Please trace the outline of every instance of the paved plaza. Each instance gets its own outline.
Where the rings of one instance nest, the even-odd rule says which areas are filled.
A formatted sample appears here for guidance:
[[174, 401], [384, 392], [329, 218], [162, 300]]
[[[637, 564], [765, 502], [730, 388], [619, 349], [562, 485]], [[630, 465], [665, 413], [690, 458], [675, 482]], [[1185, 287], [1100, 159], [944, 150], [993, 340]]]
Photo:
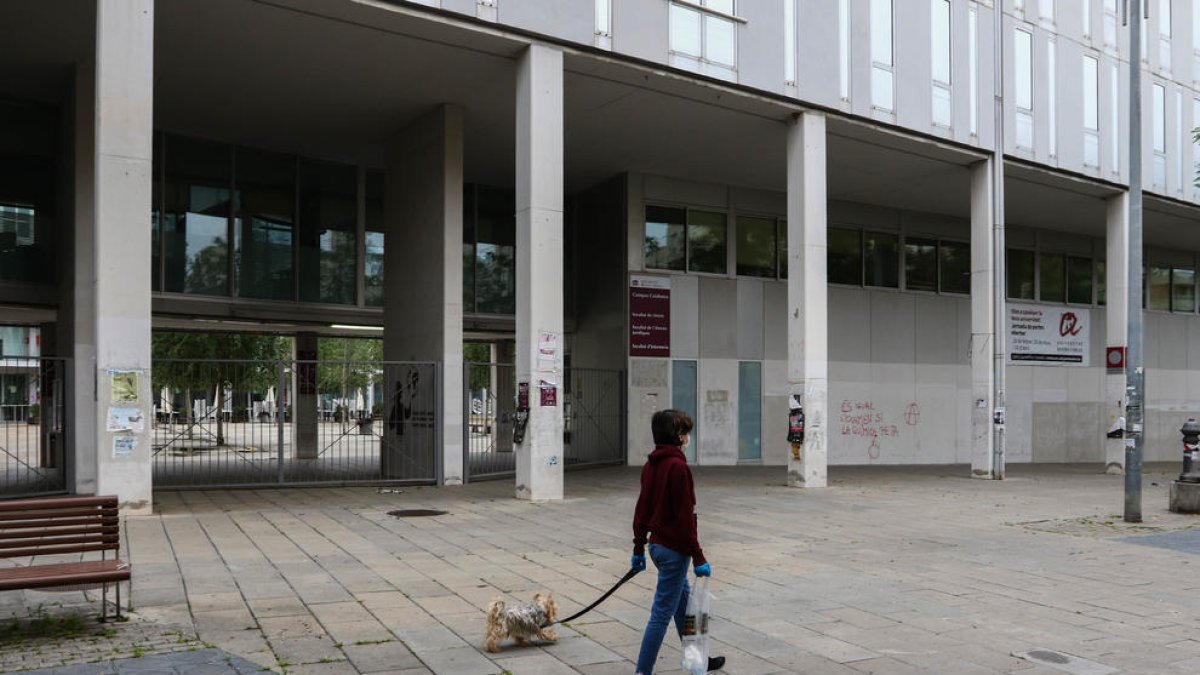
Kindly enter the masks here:
[[[1200, 673], [1200, 548], [1193, 527], [1200, 519], [1165, 511], [1172, 466], [1151, 466], [1145, 477], [1145, 524], [1130, 527], [1120, 521], [1122, 478], [1100, 475], [1094, 467], [1012, 466], [1006, 482], [972, 481], [964, 467], [832, 469], [829, 489], [788, 490], [782, 468], [698, 468], [696, 473], [701, 539], [714, 568], [713, 652], [728, 656], [728, 674], [803, 673], [846, 675], [866, 673]], [[125, 520], [135, 610], [126, 624], [87, 625], [76, 636], [5, 641], [3, 630], [33, 616], [64, 616], [97, 610], [80, 591], [0, 593], [0, 631], [0, 671], [57, 668], [46, 672], [82, 675], [103, 672], [245, 672], [245, 664], [286, 673], [631, 674], [655, 578], [642, 573], [595, 611], [563, 628], [558, 644], [485, 653], [481, 647], [484, 607], [492, 598], [526, 599], [539, 590], [554, 593], [565, 616], [596, 598], [627, 569], [638, 468], [615, 468], [569, 473], [566, 501], [535, 505], [511, 499], [511, 480], [481, 483], [459, 488], [339, 488], [158, 493], [155, 515]], [[678, 640], [668, 635], [659, 669], [678, 673]], [[398, 518], [387, 514], [396, 509], [434, 509], [449, 512], [437, 517]], [[1012, 656], [1034, 651], [1035, 661]]]

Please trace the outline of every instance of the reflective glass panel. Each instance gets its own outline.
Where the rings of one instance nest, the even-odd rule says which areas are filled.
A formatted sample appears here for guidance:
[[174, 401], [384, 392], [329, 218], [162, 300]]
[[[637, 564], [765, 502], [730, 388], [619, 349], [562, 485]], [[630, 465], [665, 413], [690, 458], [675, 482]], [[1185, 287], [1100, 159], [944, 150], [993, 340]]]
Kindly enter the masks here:
[[1172, 272], [1172, 311], [1192, 313], [1196, 311], [1196, 270], [1189, 268], [1174, 268]]
[[1035, 299], [1035, 268], [1036, 254], [1032, 251], [1008, 249], [1006, 256], [1007, 297], [1017, 299]]
[[382, 171], [372, 170], [366, 173], [365, 195], [366, 199], [365, 210], [364, 277], [364, 303], [369, 306], [382, 306], [384, 301], [384, 247], [385, 243], [383, 206], [384, 176]]
[[705, 46], [705, 58], [710, 61], [724, 65], [732, 66], [736, 65], [736, 24], [728, 20], [712, 16], [704, 16]]
[[236, 152], [235, 239], [235, 284], [238, 297], [288, 300], [295, 299], [293, 245], [293, 228], [296, 194], [296, 161], [293, 156], [248, 149], [238, 148]]
[[738, 393], [738, 460], [743, 461], [761, 460], [762, 432], [762, 379], [761, 372], [762, 364], [758, 362], [739, 362]]
[[939, 246], [940, 270], [940, 291], [948, 293], [970, 294], [971, 287], [971, 263], [970, 244], [962, 242], [941, 241]]
[[672, 3], [670, 4], [669, 19], [670, 49], [675, 52], [681, 53], [697, 57], [701, 56], [701, 17], [700, 12]]
[[1065, 268], [1065, 257], [1061, 255], [1051, 255], [1041, 254], [1039, 258], [1039, 296], [1042, 301], [1053, 302], [1062, 302], [1066, 301]]
[[1169, 311], [1171, 307], [1170, 286], [1171, 273], [1169, 268], [1163, 267], [1150, 267], [1146, 278], [1145, 287], [1147, 295], [1147, 309]]
[[787, 253], [788, 230], [787, 221], [783, 219], [778, 220], [779, 243], [778, 247], [779, 259], [779, 273], [781, 279], [786, 279], [788, 275], [788, 251]]
[[737, 274], [741, 276], [750, 276], [775, 278], [776, 274], [775, 264], [776, 258], [776, 222], [774, 218], [739, 216], [737, 220], [736, 237]]
[[356, 303], [357, 223], [357, 168], [349, 165], [305, 161], [300, 165], [300, 203], [299, 226], [300, 248], [300, 301], [342, 304]]
[[164, 148], [165, 161], [163, 233], [163, 291], [206, 295], [229, 295], [229, 241], [230, 191], [232, 152], [231, 146], [175, 136], [167, 136]]
[[873, 232], [864, 232], [863, 238], [864, 276], [864, 285], [869, 286], [895, 288], [899, 288], [899, 238], [897, 234]]
[[650, 269], [677, 270], [682, 271], [686, 269], [685, 246], [687, 215], [685, 209], [646, 206], [646, 225], [644, 247], [646, 267]]
[[515, 314], [515, 195], [513, 191], [482, 187], [476, 189], [476, 231], [475, 265], [476, 311], [485, 314]]
[[1095, 265], [1096, 273], [1095, 277], [1096, 295], [1096, 302], [1098, 306], [1106, 306], [1107, 285], [1106, 268], [1106, 262], [1102, 260], [1098, 260]]
[[1094, 266], [1090, 258], [1074, 257], [1067, 257], [1067, 301], [1071, 303], [1084, 304], [1093, 304], [1093, 272]]
[[829, 228], [827, 235], [828, 254], [827, 266], [828, 282], [860, 286], [863, 282], [863, 274], [862, 231], [857, 229]]
[[[56, 144], [59, 134], [58, 116], [53, 108], [0, 98], [0, 133], [4, 147], [12, 152], [0, 152], [0, 280], [46, 283], [55, 282], [55, 267], [60, 257], [57, 253], [54, 238]], [[65, 165], [66, 180], [70, 179], [71, 166]], [[59, 219], [69, 227], [69, 213]], [[19, 30], [16, 23], [11, 23], [10, 30]], [[61, 163], [57, 170], [64, 171]]]
[[688, 210], [688, 271], [724, 274], [727, 268], [727, 217], [724, 213]]
[[906, 238], [905, 245], [905, 282], [907, 290], [930, 291], [937, 291], [938, 286], [937, 247], [936, 239]]

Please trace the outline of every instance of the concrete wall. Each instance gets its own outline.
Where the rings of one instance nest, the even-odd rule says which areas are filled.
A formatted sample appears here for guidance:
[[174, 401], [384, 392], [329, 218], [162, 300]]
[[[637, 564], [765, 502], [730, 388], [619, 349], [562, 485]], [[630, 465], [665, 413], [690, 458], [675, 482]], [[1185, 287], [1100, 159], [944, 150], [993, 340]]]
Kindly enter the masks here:
[[[942, 464], [971, 462], [970, 296], [833, 285], [829, 289], [829, 464]], [[652, 446], [648, 422], [654, 411], [672, 406], [672, 360], [696, 360], [698, 368], [698, 463], [731, 465], [737, 462], [738, 361], [763, 363], [762, 464], [786, 465], [786, 282], [730, 276], [645, 271], [638, 243], [643, 233], [643, 205], [650, 202], [769, 214], [782, 214], [782, 195], [634, 174], [628, 180], [629, 273], [671, 279], [671, 359], [629, 358], [629, 462], [637, 465]], [[1091, 342], [1088, 367], [1011, 365], [1007, 368], [1009, 429], [1007, 457], [1010, 462], [1104, 462], [1107, 423], [1104, 357], [1105, 308], [1073, 305], [1073, 311], [1089, 313]], [[1147, 420], [1146, 461], [1176, 460], [1179, 449], [1179, 426], [1190, 416], [1200, 417], [1200, 315], [1146, 311]], [[834, 201], [829, 208], [829, 226], [852, 226], [911, 235], [969, 239], [967, 221]], [[1103, 239], [1012, 227], [1009, 245], [1048, 252], [1104, 257]], [[1148, 250], [1147, 264], [1195, 264], [1194, 253]]]

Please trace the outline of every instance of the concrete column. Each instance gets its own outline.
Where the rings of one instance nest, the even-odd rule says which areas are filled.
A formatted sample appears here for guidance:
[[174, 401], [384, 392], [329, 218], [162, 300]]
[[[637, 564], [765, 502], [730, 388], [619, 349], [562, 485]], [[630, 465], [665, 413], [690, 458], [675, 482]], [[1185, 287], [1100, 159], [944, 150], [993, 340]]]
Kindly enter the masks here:
[[563, 498], [563, 418], [562, 414], [563, 338], [563, 58], [559, 50], [536, 44], [529, 47], [520, 58], [517, 75], [516, 118], [516, 370], [518, 382], [529, 383], [530, 416], [524, 442], [516, 445], [516, 497], [533, 500], [555, 500]]
[[292, 403], [293, 441], [293, 456], [297, 459], [316, 459], [319, 455], [319, 428], [318, 424], [320, 415], [317, 379], [317, 362], [319, 355], [319, 336], [313, 333], [296, 333], [294, 340], [294, 350], [293, 385], [294, 399]]
[[[96, 452], [95, 493], [118, 495], [124, 510], [148, 513], [151, 507], [151, 333], [150, 236], [146, 236], [151, 206], [154, 0], [108, 0], [97, 4], [93, 169], [94, 173], [93, 220], [78, 224], [92, 230], [94, 278], [95, 363], [78, 363], [75, 368], [92, 372], [96, 412], [93, 433], [77, 437], [76, 452]], [[135, 409], [134, 413], [122, 416], [129, 431], [109, 431], [108, 414], [114, 409]], [[77, 277], [77, 288], [87, 280]]]
[[801, 402], [806, 420], [805, 442], [789, 454], [788, 485], [794, 487], [825, 487], [827, 482], [828, 427], [828, 339], [826, 121], [824, 113], [806, 112], [795, 116], [788, 128], [787, 143], [788, 287], [788, 373], [789, 393]]
[[987, 159], [972, 165], [970, 178], [971, 272], [971, 326], [970, 359], [972, 378], [971, 417], [971, 453], [972, 475], [982, 478], [995, 478], [995, 428], [992, 414], [995, 400], [995, 367], [994, 350], [996, 337], [995, 314], [995, 295], [996, 285], [1002, 277], [994, 268], [995, 254], [995, 242], [993, 230], [994, 197], [993, 160]]
[[[1126, 347], [1128, 343], [1128, 284], [1129, 224], [1128, 191], [1108, 199], [1107, 209], [1106, 266], [1106, 345], [1110, 347]], [[1126, 379], [1125, 369], [1107, 371], [1105, 383], [1107, 423], [1106, 431], [1125, 428], [1124, 415], [1126, 388]], [[1123, 436], [1105, 438], [1106, 474], [1124, 474], [1125, 448]]]
[[[389, 434], [400, 433], [399, 417], [406, 415], [415, 433], [428, 434], [430, 443], [441, 429], [441, 466], [432, 467], [444, 485], [461, 485], [463, 478], [463, 434], [464, 426], [462, 333], [463, 111], [455, 105], [442, 105], [392, 136], [386, 148], [385, 220], [386, 234], [385, 259], [384, 357], [386, 361], [435, 362], [441, 365], [440, 385], [428, 389], [436, 374], [429, 368], [405, 366], [403, 374], [385, 366], [385, 416], [384, 461], [385, 475], [400, 478], [393, 469], [425, 466], [424, 459], [389, 457], [387, 453], [424, 451], [412, 443], [389, 443]], [[413, 404], [427, 408], [435, 391], [441, 418], [426, 419], [432, 411], [406, 409], [402, 416], [394, 410], [398, 400], [406, 400], [405, 386], [415, 386], [418, 392]]]

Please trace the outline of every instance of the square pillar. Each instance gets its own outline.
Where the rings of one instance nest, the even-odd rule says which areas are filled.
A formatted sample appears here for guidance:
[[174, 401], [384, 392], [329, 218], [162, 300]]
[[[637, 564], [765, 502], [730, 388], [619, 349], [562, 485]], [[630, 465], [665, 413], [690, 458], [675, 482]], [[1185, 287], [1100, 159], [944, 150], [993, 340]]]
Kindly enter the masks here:
[[445, 103], [395, 134], [386, 145], [384, 361], [410, 363], [384, 366], [384, 402], [385, 430], [381, 453], [383, 476], [389, 478], [437, 478], [442, 485], [463, 484], [463, 288], [462, 284], [463, 168], [463, 115], [460, 107]]
[[[1129, 230], [1129, 195], [1127, 191], [1108, 199], [1106, 225], [1106, 346], [1125, 348], [1128, 344]], [[1125, 450], [1123, 430], [1125, 429], [1126, 373], [1124, 368], [1108, 369], [1105, 379], [1106, 404], [1105, 409], [1107, 418], [1105, 443], [1106, 473], [1123, 475], [1125, 466]]]
[[317, 459], [319, 455], [319, 416], [318, 380], [319, 336], [313, 333], [297, 333], [294, 339], [294, 360], [292, 389], [294, 396], [292, 403], [293, 441], [293, 457], [297, 459]]
[[986, 159], [970, 167], [971, 334], [970, 347], [970, 361], [972, 377], [971, 418], [971, 454], [972, 476], [989, 479], [997, 477], [994, 422], [996, 367], [1004, 367], [995, 360], [996, 332], [996, 290], [1002, 276], [995, 268], [994, 205], [994, 159]]
[[790, 449], [788, 467], [788, 485], [794, 487], [824, 487], [827, 483], [828, 426], [828, 331], [826, 121], [822, 112], [805, 112], [795, 116], [788, 127], [787, 143], [788, 323], [788, 382], [790, 396], [802, 404], [806, 425], [804, 442]]
[[[91, 202], [90, 218], [76, 222], [77, 230], [88, 230], [76, 248], [75, 287], [81, 295], [75, 299], [76, 323], [94, 322], [94, 362], [76, 361], [75, 371], [85, 377], [86, 390], [77, 392], [76, 402], [94, 409], [76, 421], [92, 423], [91, 429], [80, 428], [75, 439], [76, 454], [94, 454], [94, 484], [76, 481], [76, 491], [118, 495], [123, 512], [147, 513], [151, 510], [151, 429], [153, 408], [150, 381], [151, 355], [151, 255], [148, 228], [151, 208], [154, 0], [113, 0], [97, 3], [94, 97], [91, 115], [86, 109], [86, 84], [80, 87], [83, 116], [77, 119], [77, 134], [85, 124], [94, 127], [91, 148], [78, 148], [77, 162], [90, 163], [91, 181], [77, 184], [79, 203]], [[77, 167], [76, 176], [87, 180], [88, 168]], [[86, 481], [88, 468], [76, 474]], [[84, 458], [80, 467], [92, 463]]]
[[530, 415], [523, 442], [516, 445], [516, 497], [535, 501], [563, 499], [563, 303], [563, 52], [535, 43], [519, 59], [516, 92], [516, 370], [518, 383], [528, 383]]

